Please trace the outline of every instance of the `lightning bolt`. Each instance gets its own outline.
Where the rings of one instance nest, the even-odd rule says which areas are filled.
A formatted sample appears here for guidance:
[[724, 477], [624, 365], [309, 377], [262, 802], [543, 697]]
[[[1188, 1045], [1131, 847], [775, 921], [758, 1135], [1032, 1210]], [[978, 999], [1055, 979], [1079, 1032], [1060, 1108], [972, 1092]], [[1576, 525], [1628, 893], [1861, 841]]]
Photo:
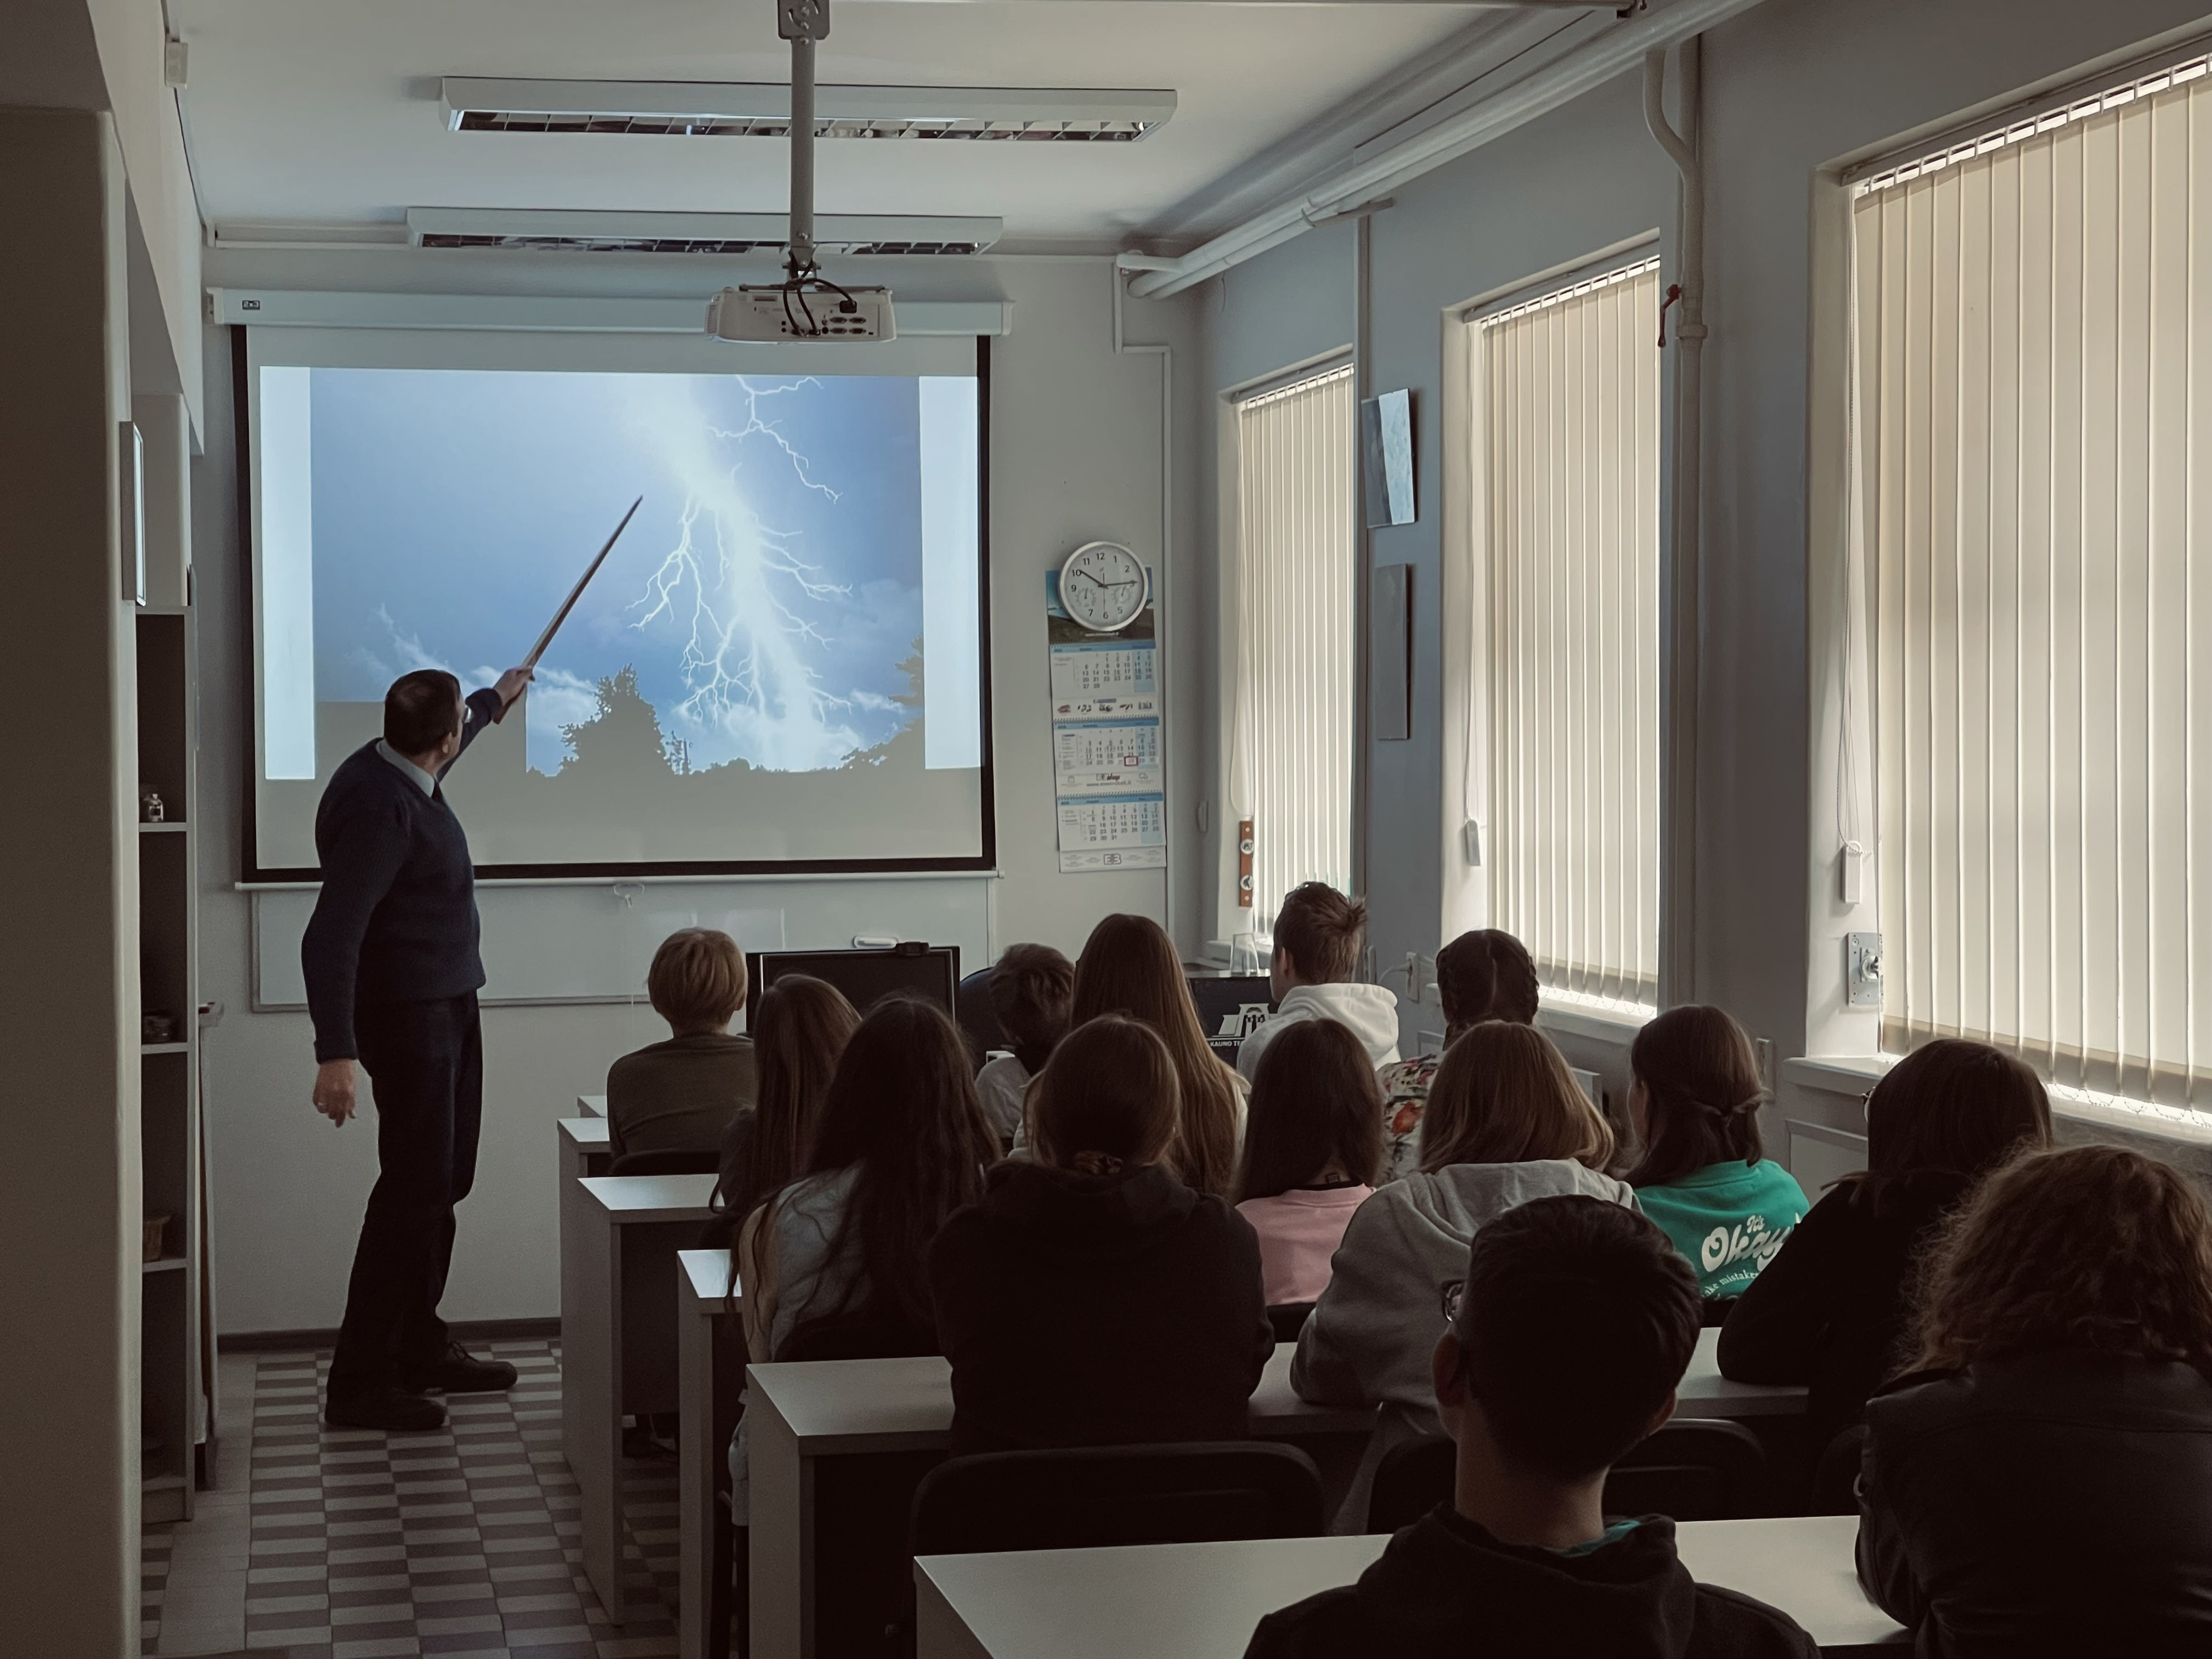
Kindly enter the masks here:
[[677, 712], [705, 730], [719, 732], [755, 763], [781, 770], [834, 765], [860, 744], [849, 726], [835, 720], [850, 702], [823, 690], [806, 656], [806, 647], [830, 643], [809, 612], [852, 592], [795, 550], [799, 532], [781, 530], [763, 520], [738, 483], [747, 443], [764, 440], [805, 488], [836, 501], [840, 492], [813, 477], [811, 463], [762, 411], [763, 401], [821, 384], [812, 376], [764, 386], [738, 377], [746, 419], [734, 428], [716, 425], [690, 400], [656, 398], [647, 411], [661, 453], [687, 489], [676, 539], [630, 607], [638, 630], [666, 617], [684, 638], [678, 669], [686, 690]]

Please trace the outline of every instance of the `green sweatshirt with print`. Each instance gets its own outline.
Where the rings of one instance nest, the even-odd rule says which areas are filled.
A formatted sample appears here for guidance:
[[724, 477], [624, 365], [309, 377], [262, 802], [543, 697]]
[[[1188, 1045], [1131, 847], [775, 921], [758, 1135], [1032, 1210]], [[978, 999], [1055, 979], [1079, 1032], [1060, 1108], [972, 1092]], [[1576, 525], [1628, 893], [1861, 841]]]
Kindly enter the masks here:
[[1638, 1188], [1637, 1197], [1644, 1212], [1662, 1229], [1698, 1273], [1701, 1293], [1708, 1298], [1740, 1297], [1778, 1250], [1810, 1206], [1801, 1187], [1790, 1173], [1771, 1159], [1751, 1164], [1734, 1160], [1705, 1166], [1675, 1182]]

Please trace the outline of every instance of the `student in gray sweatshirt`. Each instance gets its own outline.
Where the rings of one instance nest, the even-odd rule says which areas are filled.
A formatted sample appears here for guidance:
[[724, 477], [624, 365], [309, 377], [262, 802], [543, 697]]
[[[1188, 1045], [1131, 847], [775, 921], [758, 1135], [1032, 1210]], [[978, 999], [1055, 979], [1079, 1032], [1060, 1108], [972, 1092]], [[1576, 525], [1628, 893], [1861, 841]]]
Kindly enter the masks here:
[[1613, 1152], [1613, 1136], [1548, 1039], [1531, 1027], [1488, 1021], [1470, 1029], [1446, 1050], [1431, 1087], [1425, 1119], [1421, 1170], [1380, 1190], [1355, 1212], [1334, 1260], [1333, 1276], [1300, 1335], [1291, 1377], [1299, 1397], [1321, 1404], [1381, 1406], [1379, 1425], [1333, 1530], [1349, 1533], [1363, 1528], [1375, 1468], [1389, 1449], [1419, 1436], [1441, 1434], [1430, 1366], [1446, 1294], [1462, 1278], [1471, 1242], [1483, 1225], [1512, 1208], [1539, 1197], [1580, 1194], [1636, 1209], [1633, 1190], [1600, 1172]]

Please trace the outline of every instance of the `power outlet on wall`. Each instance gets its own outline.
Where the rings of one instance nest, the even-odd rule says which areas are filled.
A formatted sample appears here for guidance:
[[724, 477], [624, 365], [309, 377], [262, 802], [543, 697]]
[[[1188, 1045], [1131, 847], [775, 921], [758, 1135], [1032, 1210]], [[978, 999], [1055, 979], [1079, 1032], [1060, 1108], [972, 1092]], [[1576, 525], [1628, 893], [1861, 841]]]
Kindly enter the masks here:
[[1879, 933], [1850, 933], [1846, 938], [1846, 970], [1847, 1006], [1879, 1009], [1883, 1002], [1883, 939]]

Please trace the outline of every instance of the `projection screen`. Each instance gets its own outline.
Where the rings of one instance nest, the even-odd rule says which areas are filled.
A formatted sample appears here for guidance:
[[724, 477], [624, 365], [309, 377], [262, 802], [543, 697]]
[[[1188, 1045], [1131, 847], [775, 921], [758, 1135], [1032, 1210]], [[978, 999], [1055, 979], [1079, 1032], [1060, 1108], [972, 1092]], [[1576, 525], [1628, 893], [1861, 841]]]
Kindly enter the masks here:
[[472, 691], [521, 659], [635, 496], [644, 504], [538, 665], [536, 683], [503, 721], [480, 732], [443, 783], [484, 877], [989, 869], [994, 861], [988, 686], [986, 343], [931, 337], [857, 346], [732, 348], [681, 337], [285, 328], [249, 328], [238, 364], [252, 522], [254, 756], [247, 879], [312, 878], [316, 805], [335, 767], [379, 736], [385, 688], [409, 669], [447, 668]]

